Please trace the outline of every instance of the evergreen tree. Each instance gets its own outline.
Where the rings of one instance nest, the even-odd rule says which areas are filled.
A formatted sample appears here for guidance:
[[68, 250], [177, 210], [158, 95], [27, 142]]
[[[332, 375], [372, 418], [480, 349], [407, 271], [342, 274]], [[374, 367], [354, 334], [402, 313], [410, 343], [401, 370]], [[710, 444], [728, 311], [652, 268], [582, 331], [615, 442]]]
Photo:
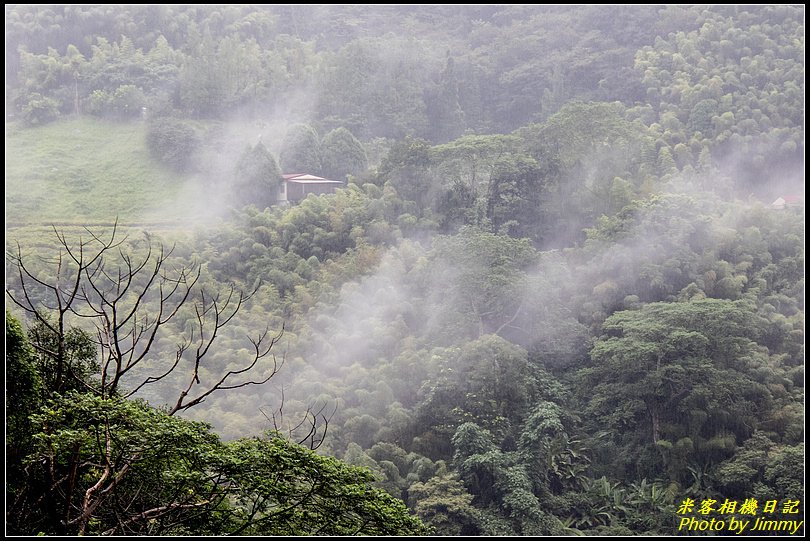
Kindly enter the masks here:
[[453, 58], [448, 56], [444, 70], [441, 72], [439, 81], [428, 95], [426, 102], [427, 114], [430, 124], [431, 139], [438, 143], [444, 143], [452, 140], [460, 136], [465, 128], [464, 113], [459, 104], [459, 98], [458, 85], [455, 74], [455, 63]]
[[289, 128], [283, 142], [280, 155], [280, 162], [282, 170], [285, 174], [302, 173], [321, 175], [323, 171], [321, 145], [317, 134], [311, 126], [303, 124], [296, 124]]
[[345, 181], [349, 174], [357, 175], [364, 172], [368, 165], [366, 153], [362, 145], [352, 134], [349, 130], [341, 127], [331, 131], [324, 137], [321, 145], [322, 151], [322, 172], [328, 179]]
[[262, 143], [259, 142], [251, 148], [247, 148], [240, 158], [236, 167], [234, 188], [236, 201], [241, 204], [252, 204], [261, 209], [271, 206], [279, 200], [279, 192], [282, 180], [281, 173], [274, 157]]

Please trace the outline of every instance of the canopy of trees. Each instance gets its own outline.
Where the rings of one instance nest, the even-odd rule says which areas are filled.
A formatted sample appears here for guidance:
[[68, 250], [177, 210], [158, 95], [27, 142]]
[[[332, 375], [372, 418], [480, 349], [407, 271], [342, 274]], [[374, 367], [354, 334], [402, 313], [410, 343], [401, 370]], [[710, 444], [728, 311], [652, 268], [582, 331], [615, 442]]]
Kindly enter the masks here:
[[[800, 5], [722, 6], [425, 6], [286, 5], [72, 6], [14, 5], [6, 7], [7, 138], [36, 137], [35, 163], [7, 165], [7, 177], [24, 179], [24, 187], [7, 189], [7, 204], [23, 217], [50, 199], [53, 182], [73, 188], [54, 229], [36, 221], [7, 225], [6, 402], [7, 531], [11, 534], [298, 535], [671, 535], [677, 533], [676, 511], [683, 500], [777, 502], [775, 519], [803, 520], [803, 511], [777, 513], [804, 499], [804, 241], [804, 7]], [[103, 182], [114, 185], [120, 169], [165, 171], [176, 198], [131, 211], [144, 220], [118, 224], [119, 208], [82, 190], [90, 169], [60, 167], [66, 152], [95, 161], [94, 150], [64, 140], [84, 126], [132, 127], [131, 154], [111, 160]], [[346, 182], [336, 193], [278, 205], [283, 173], [308, 173]], [[195, 222], [177, 217], [194, 198], [205, 211]], [[77, 223], [71, 211], [78, 203], [96, 222]]]

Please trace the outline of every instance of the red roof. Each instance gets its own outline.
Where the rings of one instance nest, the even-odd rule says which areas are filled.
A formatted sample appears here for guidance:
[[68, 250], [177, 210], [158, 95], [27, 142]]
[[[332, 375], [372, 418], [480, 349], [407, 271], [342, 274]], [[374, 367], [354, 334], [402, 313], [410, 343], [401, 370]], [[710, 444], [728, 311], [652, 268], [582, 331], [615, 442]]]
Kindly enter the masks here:
[[781, 197], [784, 199], [785, 203], [792, 204], [799, 203], [803, 201], [805, 196], [801, 195], [785, 195]]

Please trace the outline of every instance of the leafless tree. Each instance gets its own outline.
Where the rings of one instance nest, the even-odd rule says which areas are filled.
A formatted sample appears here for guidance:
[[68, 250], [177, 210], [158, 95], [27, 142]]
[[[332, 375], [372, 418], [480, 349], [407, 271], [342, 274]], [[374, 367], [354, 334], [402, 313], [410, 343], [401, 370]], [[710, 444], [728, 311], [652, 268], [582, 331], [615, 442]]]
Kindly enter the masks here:
[[[236, 368], [220, 369], [205, 362], [219, 333], [234, 317], [255, 292], [244, 293], [231, 285], [212, 292], [201, 285], [201, 266], [197, 263], [176, 264], [171, 249], [147, 235], [137, 242], [129, 242], [115, 224], [107, 234], [97, 234], [88, 229], [75, 241], [54, 227], [59, 249], [50, 257], [38, 262], [24, 254], [20, 244], [8, 256], [16, 283], [6, 289], [9, 298], [54, 336], [48, 345], [34, 344], [54, 367], [54, 392], [61, 392], [75, 375], [71, 370], [67, 332], [75, 325], [94, 325], [99, 369], [98, 378], [81, 380], [83, 390], [104, 399], [130, 397], [147, 386], [164, 380], [172, 374], [182, 382], [168, 410], [170, 416], [198, 405], [216, 392], [265, 383], [277, 373], [284, 359], [278, 361], [272, 351], [282, 335], [266, 331], [250, 339], [253, 352]], [[115, 495], [117, 487], [142, 456], [142, 451], [134, 450], [127, 457], [113, 457], [115, 431], [109, 426], [99, 427], [102, 463], [97, 465], [95, 480], [80, 498], [71, 497], [71, 474], [63, 479], [53, 479], [53, 489], [67, 492], [63, 523], [84, 534], [97, 508]], [[176, 332], [170, 322], [185, 323], [186, 334], [166, 362], [155, 362], [155, 345], [165, 331], [169, 337]], [[179, 509], [193, 509], [198, 502], [179, 500], [157, 508], [139, 511], [136, 515], [122, 518], [122, 524], [145, 521]], [[80, 464], [74, 464], [66, 469], [75, 473]]]
[[329, 412], [329, 404], [325, 402], [318, 407], [314, 405], [307, 408], [303, 415], [291, 420], [284, 413], [285, 394], [283, 386], [280, 390], [280, 405], [268, 413], [264, 408], [258, 409], [272, 427], [272, 432], [279, 434], [289, 440], [308, 447], [311, 450], [317, 450], [324, 443], [330, 422], [337, 411], [337, 403]]
[[[65, 234], [54, 228], [59, 245], [58, 253], [45, 261], [54, 267], [45, 271], [33, 269], [19, 245], [9, 257], [17, 279], [16, 289], [6, 289], [10, 299], [56, 336], [57, 349], [41, 352], [54, 358], [58, 382], [69, 376], [65, 338], [72, 319], [90, 321], [94, 326], [99, 355], [100, 372], [98, 381], [86, 382], [93, 392], [105, 398], [117, 395], [128, 397], [176, 372], [182, 360], [187, 359], [192, 365], [187, 384], [179, 391], [170, 415], [199, 404], [216, 391], [266, 383], [280, 368], [281, 363], [271, 352], [281, 335], [271, 336], [268, 330], [251, 339], [253, 353], [239, 368], [226, 371], [212, 382], [203, 385], [200, 370], [220, 330], [230, 322], [255, 291], [246, 294], [231, 285], [220, 291], [210, 292], [200, 285], [201, 266], [194, 262], [176, 266], [170, 260], [173, 250], [145, 235], [139, 256], [132, 255], [126, 237], [119, 238], [117, 223], [107, 235], [99, 235], [85, 228], [88, 236], [71, 243]], [[156, 341], [169, 322], [177, 318], [184, 307], [193, 310], [194, 322], [190, 332], [178, 346], [170, 362], [151, 368], [157, 371], [124, 390], [121, 381], [137, 367], [143, 368]], [[272, 366], [268, 369], [264, 360], [269, 360]]]

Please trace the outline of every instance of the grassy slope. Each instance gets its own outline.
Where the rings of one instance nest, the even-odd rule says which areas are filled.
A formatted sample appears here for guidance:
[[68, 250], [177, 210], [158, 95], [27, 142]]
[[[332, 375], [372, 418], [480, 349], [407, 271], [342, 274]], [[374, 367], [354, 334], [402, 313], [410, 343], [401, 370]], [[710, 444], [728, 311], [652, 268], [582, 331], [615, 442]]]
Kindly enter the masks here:
[[117, 218], [120, 232], [129, 235], [145, 230], [158, 234], [172, 232], [171, 237], [200, 217], [200, 205], [188, 205], [199, 189], [193, 189], [197, 179], [176, 173], [152, 160], [145, 145], [146, 125], [140, 121], [121, 123], [85, 117], [61, 120], [41, 127], [25, 128], [15, 123], [6, 123], [5, 218], [6, 249], [18, 242], [26, 249], [47, 253], [55, 248], [54, 225], [73, 239], [86, 236], [85, 225], [97, 234], [107, 230]]
[[145, 144], [145, 124], [141, 122], [119, 123], [89, 118], [63, 120], [37, 128], [23, 128], [16, 124], [6, 124], [6, 161], [5, 182], [6, 222], [8, 226], [72, 223], [78, 224], [110, 222], [117, 217], [124, 223], [157, 218], [151, 211], [159, 201], [174, 200], [185, 179], [154, 162], [149, 156]]

